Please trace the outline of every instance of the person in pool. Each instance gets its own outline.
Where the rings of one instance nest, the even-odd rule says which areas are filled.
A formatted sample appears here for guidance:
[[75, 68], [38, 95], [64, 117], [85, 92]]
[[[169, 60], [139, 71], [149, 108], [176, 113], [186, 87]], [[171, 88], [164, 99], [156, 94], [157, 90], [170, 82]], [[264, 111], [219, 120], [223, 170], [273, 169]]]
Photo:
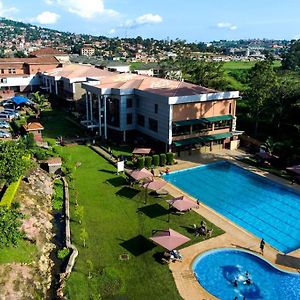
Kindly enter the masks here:
[[238, 282], [237, 279], [235, 279], [232, 284], [233, 284], [234, 287], [237, 287], [238, 286]]

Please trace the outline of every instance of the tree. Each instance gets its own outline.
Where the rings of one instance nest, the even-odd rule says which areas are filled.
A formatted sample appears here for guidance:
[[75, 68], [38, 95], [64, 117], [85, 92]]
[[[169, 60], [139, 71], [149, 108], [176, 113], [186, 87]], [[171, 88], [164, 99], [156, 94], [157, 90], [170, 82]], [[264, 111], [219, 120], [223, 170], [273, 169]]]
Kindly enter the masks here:
[[80, 205], [78, 205], [75, 209], [75, 215], [78, 220], [79, 224], [82, 224], [82, 222], [84, 214], [84, 207]]
[[86, 242], [89, 236], [88, 233], [85, 228], [82, 228], [80, 232], [80, 233], [79, 237], [83, 244], [84, 249], [86, 246]]
[[24, 158], [25, 152], [21, 147], [21, 144], [17, 144], [17, 143], [13, 141], [9, 141], [0, 143], [0, 179], [4, 179], [7, 185], [13, 182], [18, 180], [20, 176], [22, 176], [29, 165], [31, 163]]
[[183, 75], [184, 78], [194, 83], [202, 86], [207, 87], [218, 89], [226, 89], [228, 83], [225, 78], [223, 64], [218, 62], [211, 62], [199, 61], [189, 60], [185, 60], [180, 64], [182, 65]]
[[32, 101], [34, 102], [42, 108], [43, 107], [47, 106], [49, 103], [48, 98], [44, 95], [39, 93], [41, 92], [38, 91], [32, 94]]
[[0, 248], [2, 248], [10, 246], [10, 245], [17, 246], [19, 239], [23, 238], [23, 234], [20, 230], [21, 223], [20, 219], [22, 219], [23, 215], [15, 210], [13, 209], [9, 209], [5, 207], [0, 207]]
[[271, 61], [262, 61], [256, 63], [253, 68], [249, 72], [249, 87], [246, 92], [246, 99], [249, 105], [250, 111], [250, 117], [254, 120], [255, 126], [255, 136], [257, 136], [259, 122], [262, 118], [264, 113], [265, 113], [272, 98], [276, 97], [276, 94], [278, 90], [278, 82], [277, 77], [273, 69]]
[[88, 279], [91, 279], [92, 277], [93, 268], [94, 268], [93, 264], [91, 260], [87, 260], [86, 262], [88, 267]]
[[293, 40], [288, 51], [283, 57], [282, 64], [282, 68], [286, 70], [300, 71], [300, 40]]

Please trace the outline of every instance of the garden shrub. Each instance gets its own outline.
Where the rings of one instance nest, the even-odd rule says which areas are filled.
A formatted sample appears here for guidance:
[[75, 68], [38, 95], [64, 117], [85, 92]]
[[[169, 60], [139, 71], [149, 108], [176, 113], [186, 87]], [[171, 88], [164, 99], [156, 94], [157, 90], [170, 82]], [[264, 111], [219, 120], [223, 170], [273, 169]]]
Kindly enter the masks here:
[[166, 154], [162, 153], [161, 155], [160, 153], [160, 166], [165, 166], [166, 162]]
[[8, 187], [5, 192], [0, 202], [0, 206], [11, 208], [11, 204], [14, 198], [20, 183], [22, 178], [20, 177], [16, 182], [12, 182]]
[[159, 165], [159, 155], [153, 155], [152, 160], [152, 164], [155, 166], [153, 167], [158, 167]]
[[55, 180], [54, 183], [54, 189], [53, 202], [52, 204], [54, 209], [57, 210], [61, 210], [63, 206], [64, 199], [64, 195], [63, 184], [61, 180]]
[[61, 259], [62, 260], [66, 258], [70, 253], [70, 249], [65, 247], [64, 248], [57, 251], [57, 258]]
[[167, 160], [167, 164], [170, 165], [172, 165], [174, 162], [174, 154], [172, 152], [168, 152], [166, 155]]
[[146, 156], [145, 159], [145, 167], [149, 169], [151, 168], [152, 164], [152, 157], [150, 156]]
[[144, 157], [138, 157], [137, 160], [137, 168], [140, 169], [144, 168], [145, 164], [145, 160]]

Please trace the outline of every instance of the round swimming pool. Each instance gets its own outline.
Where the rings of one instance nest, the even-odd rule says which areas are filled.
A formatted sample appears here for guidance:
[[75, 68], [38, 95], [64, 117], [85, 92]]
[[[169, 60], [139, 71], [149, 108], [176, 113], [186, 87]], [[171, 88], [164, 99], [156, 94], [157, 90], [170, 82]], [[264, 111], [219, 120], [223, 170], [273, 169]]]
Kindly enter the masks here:
[[260, 257], [249, 252], [233, 249], [217, 249], [205, 253], [197, 257], [194, 262], [192, 267], [195, 275], [199, 283], [210, 293], [220, 299], [224, 300], [243, 299], [295, 300], [300, 299], [300, 275], [296, 273], [281, 271]]

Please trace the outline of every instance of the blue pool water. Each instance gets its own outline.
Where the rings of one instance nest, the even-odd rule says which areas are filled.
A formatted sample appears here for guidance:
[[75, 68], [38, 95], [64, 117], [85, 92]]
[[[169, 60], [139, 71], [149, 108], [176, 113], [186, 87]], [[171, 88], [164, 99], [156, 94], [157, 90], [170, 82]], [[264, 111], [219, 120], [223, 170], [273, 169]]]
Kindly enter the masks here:
[[[248, 252], [232, 249], [219, 249], [217, 250], [209, 251], [197, 258], [193, 264], [193, 271], [199, 283], [210, 293], [222, 300], [233, 300], [236, 296], [239, 299], [246, 299], [283, 300], [300, 300], [300, 274], [281, 271], [259, 257]], [[244, 283], [246, 278], [245, 274], [247, 270], [252, 283], [248, 285]], [[235, 278], [237, 281], [237, 286], [232, 285]]]
[[260, 238], [264, 238], [266, 242], [282, 252], [287, 253], [300, 247], [300, 194], [287, 187], [255, 174], [228, 162], [222, 161], [216, 163], [212, 163], [207, 165], [171, 173], [163, 178], [213, 209]]

